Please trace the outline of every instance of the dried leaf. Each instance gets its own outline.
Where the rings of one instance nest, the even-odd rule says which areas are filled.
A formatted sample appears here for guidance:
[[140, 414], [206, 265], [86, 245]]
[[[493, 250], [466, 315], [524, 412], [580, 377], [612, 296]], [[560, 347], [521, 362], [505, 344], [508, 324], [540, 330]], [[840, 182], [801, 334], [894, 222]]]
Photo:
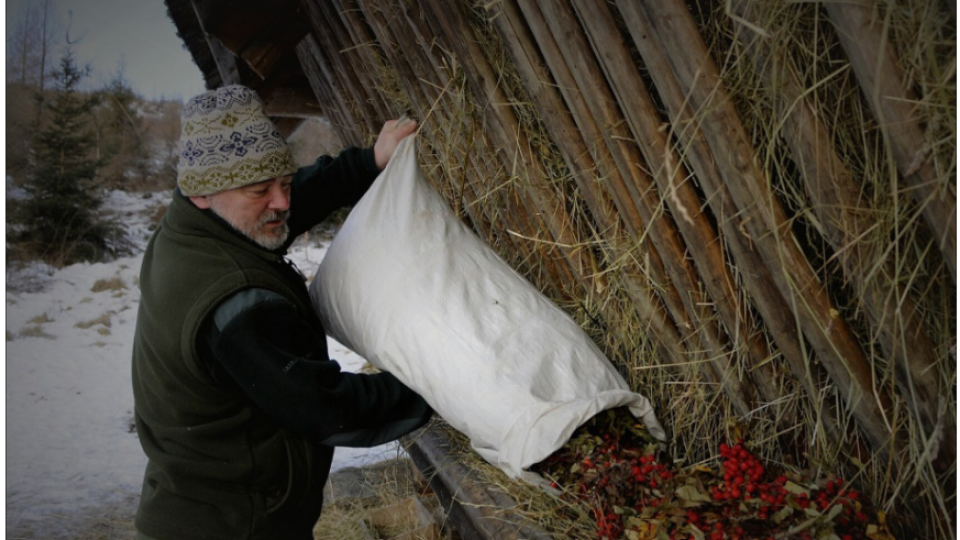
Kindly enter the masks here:
[[894, 536], [890, 532], [886, 530], [886, 527], [881, 527], [873, 524], [867, 525], [866, 535], [869, 539], [874, 540], [896, 540]]
[[775, 523], [780, 524], [785, 520], [794, 512], [793, 508], [789, 506], [785, 506], [774, 514], [772, 517]]
[[691, 507], [700, 506], [701, 503], [708, 503], [712, 500], [708, 495], [698, 490], [696, 486], [691, 484], [687, 484], [677, 488], [675, 492], [676, 496], [684, 502], [683, 507]]
[[714, 477], [716, 474], [714, 470], [704, 465], [696, 465], [689, 468], [690, 473], [699, 472], [708, 474]]
[[785, 490], [796, 495], [805, 495], [809, 497], [810, 493], [809, 489], [805, 487], [795, 483], [789, 480], [784, 486]]
[[658, 529], [659, 529], [658, 522], [654, 520], [650, 520], [634, 518], [628, 518], [627, 523], [629, 531], [636, 533], [636, 540], [656, 540]]
[[843, 510], [843, 506], [839, 504], [831, 506], [825, 516], [825, 520], [832, 522]]
[[823, 514], [817, 510], [813, 508], [807, 508], [803, 509], [804, 514], [809, 517], [812, 518], [817, 518], [821, 516]]
[[689, 532], [696, 540], [705, 540], [705, 533], [698, 528], [694, 525], [690, 525], [690, 526], [685, 529]]
[[888, 531], [886, 523], [886, 513], [880, 510], [877, 514], [877, 518], [879, 522], [879, 525], [871, 524], [868, 525], [866, 531], [866, 536], [872, 540], [896, 540], [894, 536]]

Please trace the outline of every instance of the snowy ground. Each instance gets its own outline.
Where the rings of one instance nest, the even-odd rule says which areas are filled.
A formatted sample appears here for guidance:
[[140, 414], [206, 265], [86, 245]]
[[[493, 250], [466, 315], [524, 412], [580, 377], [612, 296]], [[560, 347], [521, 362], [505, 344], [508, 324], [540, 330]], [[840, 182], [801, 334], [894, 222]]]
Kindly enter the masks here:
[[[132, 427], [133, 401], [130, 380], [130, 354], [139, 297], [138, 276], [143, 247], [149, 237], [149, 217], [168, 201], [166, 193], [148, 197], [113, 191], [104, 206], [115, 210], [141, 253], [106, 264], [79, 264], [59, 270], [39, 265], [19, 269], [7, 267], [6, 318], [6, 538], [52, 539], [88, 537], [91, 520], [129, 519], [137, 503], [145, 460]], [[370, 449], [337, 449], [333, 468], [362, 465], [398, 456], [396, 443]], [[324, 246], [311, 239], [310, 246], [301, 238], [289, 256], [308, 277], [314, 273], [325, 251]], [[348, 371], [358, 371], [366, 361], [331, 339], [330, 354]]]

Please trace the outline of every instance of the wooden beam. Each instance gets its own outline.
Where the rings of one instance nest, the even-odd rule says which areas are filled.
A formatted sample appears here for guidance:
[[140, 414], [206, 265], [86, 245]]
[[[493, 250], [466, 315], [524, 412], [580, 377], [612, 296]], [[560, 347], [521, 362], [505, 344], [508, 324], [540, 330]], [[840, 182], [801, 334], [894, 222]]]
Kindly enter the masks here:
[[211, 1], [197, 0], [192, 0], [191, 4], [204, 36], [220, 77], [220, 84], [224, 86], [241, 83], [240, 76], [235, 54], [218, 39], [210, 34], [207, 30], [204, 22], [211, 9]]
[[284, 59], [303, 38], [309, 30], [298, 2], [290, 0], [269, 3], [250, 0], [230, 2], [218, 2], [214, 0], [194, 0], [200, 22], [208, 35], [216, 38], [225, 49], [243, 61], [260, 80], [268, 78]]
[[[831, 143], [831, 135], [795, 74], [798, 70], [790, 58], [772, 51], [768, 39], [760, 36], [744, 25], [735, 24], [736, 34], [764, 83], [767, 95], [776, 112], [778, 131], [769, 134], [770, 139], [783, 137], [797, 166], [826, 241], [831, 245], [844, 271], [844, 279], [851, 283], [872, 328], [871, 334], [880, 344], [886, 356], [896, 361], [897, 376], [893, 378], [920, 428], [924, 440], [931, 440], [941, 430], [940, 456], [933, 456], [941, 473], [956, 462], [956, 418], [941, 412], [953, 404], [945, 403], [940, 389], [947, 386], [940, 379], [937, 354], [925, 331], [919, 308], [906, 284], [896, 278], [897, 270], [894, 260], [881, 258], [877, 265], [878, 248], [856, 241], [877, 226], [875, 215], [864, 195], [862, 186]], [[744, 21], [752, 19], [749, 2], [741, 0], [733, 3], [732, 9]], [[868, 280], [865, 268], [874, 268], [877, 276]]]
[[[541, 47], [531, 34], [522, 15], [513, 1], [505, 1], [492, 6], [493, 14], [491, 18], [515, 64], [526, 88], [544, 123], [565, 160], [572, 178], [577, 184], [598, 229], [598, 235], [603, 241], [600, 246], [609, 252], [611, 259], [617, 259], [616, 246], [625, 242], [624, 228], [610, 200], [595, 184], [597, 167], [592, 160], [587, 146], [547, 69]], [[652, 289], [636, 262], [632, 259], [618, 268], [619, 277], [640, 318], [648, 324], [646, 333], [652, 336], [662, 357], [672, 364], [685, 364], [689, 353], [680, 333]]]
[[298, 118], [302, 119], [322, 116], [323, 112], [319, 101], [305, 79], [303, 85], [277, 87], [267, 95], [263, 97], [267, 114], [275, 118]]
[[283, 61], [308, 32], [309, 28], [301, 9], [297, 8], [285, 12], [280, 20], [271, 24], [244, 45], [239, 54], [255, 73], [264, 80], [270, 77], [279, 66], [283, 65]]
[[198, 7], [198, 11], [201, 16], [201, 22], [207, 32], [218, 37], [227, 48], [239, 55], [247, 44], [255, 40], [264, 30], [283, 19], [287, 10], [296, 9], [296, 2], [289, 0], [275, 0], [271, 2], [264, 2], [256, 0], [234, 0], [227, 2], [219, 0], [193, 0]]
[[871, 4], [837, 2], [825, 2], [826, 10], [837, 29], [837, 34], [886, 142], [889, 146], [899, 171], [927, 223], [937, 239], [937, 243], [955, 285], [957, 265], [956, 238], [956, 175], [939, 176], [936, 168], [927, 155], [921, 121], [915, 113], [919, 100], [904, 84], [896, 53], [887, 40], [887, 32], [882, 23], [876, 21]]
[[[666, 0], [655, 5], [618, 0], [618, 6], [671, 115], [673, 125], [678, 126], [677, 136], [704, 187], [710, 206], [715, 208], [719, 223], [728, 229], [727, 237], [742, 235], [749, 239], [786, 302], [768, 307], [763, 319], [769, 324], [777, 324], [775, 319], [788, 320], [783, 310], [790, 309], [795, 326], [801, 330], [878, 455], [886, 456], [891, 440], [898, 435], [890, 420], [890, 397], [885, 390], [874, 386], [872, 367], [854, 333], [832, 302], [793, 235], [783, 207], [755, 158], [755, 150], [686, 5], [680, 0]], [[729, 230], [730, 215], [742, 216], [742, 230]], [[743, 273], [744, 282], [752, 282], [754, 276]]]
[[339, 82], [332, 73], [330, 63], [326, 53], [313, 35], [309, 35], [298, 47], [298, 54], [305, 73], [309, 79], [315, 94], [326, 107], [331, 124], [335, 127], [343, 144], [360, 146], [366, 144], [365, 135], [357, 127], [361, 125], [343, 100], [345, 92], [350, 90], [339, 87]]
[[547, 0], [520, 0], [519, 5], [536, 36], [560, 55], [547, 60], [555, 72], [569, 73], [569, 78], [558, 81], [569, 102], [582, 102], [574, 108], [584, 111], [574, 115], [580, 126], [588, 126], [596, 135], [587, 141], [598, 151], [604, 151], [612, 161], [613, 169], [603, 182], [630, 231], [643, 241], [642, 249], [651, 261], [658, 260], [663, 269], [651, 272], [654, 282], [674, 291], [676, 299], [668, 304], [672, 317], [696, 333], [704, 355], [731, 402], [742, 416], [749, 414], [756, 406], [753, 394], [731, 363], [729, 342], [712, 313], [711, 301], [703, 292], [696, 270], [687, 257], [687, 248], [679, 232], [675, 219], [659, 210], [661, 201], [636, 142], [623, 123], [609, 86], [574, 13], [569, 6]]

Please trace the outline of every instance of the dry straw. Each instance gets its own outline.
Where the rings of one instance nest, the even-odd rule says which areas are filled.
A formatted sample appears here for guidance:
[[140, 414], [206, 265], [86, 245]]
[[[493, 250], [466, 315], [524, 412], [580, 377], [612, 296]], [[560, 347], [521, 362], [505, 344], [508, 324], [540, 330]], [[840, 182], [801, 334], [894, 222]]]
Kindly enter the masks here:
[[[838, 306], [839, 314], [855, 328], [872, 367], [873, 384], [898, 397], [887, 418], [901, 444], [887, 460], [872, 460], [862, 470], [849, 470], [882, 509], [896, 513], [907, 522], [916, 520], [930, 537], [953, 537], [955, 527], [944, 519], [956, 490], [945, 483], [950, 465], [936, 464], [934, 454], [943, 425], [955, 425], [955, 395], [949, 382], [956, 380], [955, 361], [950, 357], [956, 321], [954, 304], [955, 289], [936, 247], [937, 233], [923, 223], [923, 207], [915, 203], [890, 157], [885, 131], [891, 128], [874, 121], [858, 82], [844, 55], [828, 15], [816, 4], [755, 3], [750, 9], [732, 8], [766, 33], [763, 38], [730, 22], [730, 10], [715, 12], [713, 50], [726, 50], [724, 76], [757, 143], [757, 157], [769, 172], [779, 196], [791, 210], [793, 226], [807, 246], [809, 258]], [[955, 193], [955, 86], [952, 75], [956, 34], [953, 19], [938, 17], [930, 2], [904, 2], [895, 6], [879, 3], [871, 15], [900, 58], [907, 59], [905, 75], [921, 96], [915, 111], [919, 123], [926, 125], [924, 158], [937, 165], [937, 180], [947, 192]], [[797, 148], [802, 141], [797, 126], [803, 108], [810, 108], [807, 124], [822, 123], [825, 140], [819, 158], [831, 166], [822, 186], [813, 185]], [[924, 391], [938, 398], [932, 405], [924, 402]], [[917, 496], [923, 498], [924, 505], [903, 504]], [[847, 437], [857, 436], [855, 425], [846, 429]], [[908, 364], [925, 366], [922, 370], [910, 370]], [[824, 392], [837, 391], [827, 382]], [[826, 161], [833, 151], [837, 159]], [[827, 471], [837, 466], [828, 462]]]
[[438, 523], [443, 522], [435, 496], [423, 484], [410, 460], [406, 458], [398, 458], [360, 468], [342, 470], [332, 475], [327, 487], [322, 515], [314, 530], [314, 540], [367, 540], [367, 534], [360, 522], [378, 509], [385, 508], [413, 497], [420, 499], [435, 515]]
[[[312, 80], [359, 96], [375, 87], [383, 100], [351, 101], [351, 116], [391, 117], [410, 110], [420, 121], [421, 161], [429, 181], [492, 247], [583, 326], [636, 389], [651, 397], [674, 438], [673, 457], [682, 464], [711, 463], [719, 443], [746, 435], [766, 461], [817, 476], [837, 473], [853, 481], [894, 521], [926, 538], [954, 538], [949, 507], [955, 499], [955, 446], [947, 435], [956, 429], [955, 275], [941, 252], [944, 228], [930, 223], [928, 209], [956, 199], [955, 17], [940, 12], [943, 3], [918, 0], [873, 3], [863, 31], [873, 31], [893, 50], [904, 83], [914, 96], [911, 122], [923, 127], [914, 161], [905, 167], [894, 158], [895, 128], [877, 120], [877, 105], [861, 87], [835, 3], [761, 1], [673, 2], [471, 2], [336, 0], [329, 16], [339, 17], [353, 34], [336, 34], [325, 54], [364, 52], [350, 68], [362, 75], [335, 74], [336, 81]], [[497, 478], [549, 530], [574, 538], [589, 528], [583, 511]], [[922, 173], [932, 177], [919, 188], [905, 180]], [[682, 50], [670, 49], [677, 36], [685, 36]], [[921, 189], [932, 189], [934, 195], [916, 200]]]

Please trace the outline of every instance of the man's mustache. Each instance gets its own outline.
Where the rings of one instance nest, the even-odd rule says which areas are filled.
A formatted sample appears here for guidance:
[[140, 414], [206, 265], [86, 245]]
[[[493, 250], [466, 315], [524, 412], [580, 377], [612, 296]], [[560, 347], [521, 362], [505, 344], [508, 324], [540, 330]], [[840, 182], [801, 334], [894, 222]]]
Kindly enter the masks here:
[[272, 211], [267, 214], [263, 215], [260, 220], [260, 224], [265, 224], [272, 221], [281, 220], [288, 220], [290, 213], [289, 209], [284, 211]]

